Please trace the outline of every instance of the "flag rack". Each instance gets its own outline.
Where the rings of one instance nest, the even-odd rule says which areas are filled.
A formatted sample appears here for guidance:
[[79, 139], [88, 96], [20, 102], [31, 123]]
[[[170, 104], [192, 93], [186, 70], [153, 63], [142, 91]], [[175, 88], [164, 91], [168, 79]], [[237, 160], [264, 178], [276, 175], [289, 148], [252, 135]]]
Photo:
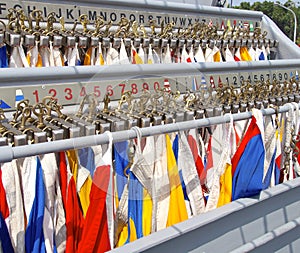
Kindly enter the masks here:
[[[226, 84], [233, 85], [237, 88], [242, 84], [243, 80], [248, 80], [253, 83], [260, 81], [271, 80], [276, 79], [280, 81], [287, 81], [293, 76], [297, 76], [300, 72], [300, 64], [298, 60], [292, 59], [288, 59], [284, 61], [278, 60], [254, 62], [205, 63], [173, 64], [162, 64], [126, 65], [126, 72], [124, 72], [124, 65], [98, 66], [54, 67], [48, 68], [4, 69], [0, 69], [1, 94], [1, 101], [10, 106], [6, 111], [14, 110], [15, 102], [16, 90], [21, 90], [24, 97], [28, 99], [33, 103], [39, 102], [43, 97], [56, 94], [56, 97], [63, 106], [74, 105], [78, 105], [81, 99], [80, 95], [82, 90], [86, 88], [86, 92], [99, 92], [99, 100], [103, 99], [108, 90], [113, 91], [110, 98], [112, 100], [119, 100], [122, 94], [122, 87], [125, 90], [131, 89], [133, 83], [137, 86], [138, 90], [142, 91], [144, 83], [147, 83], [150, 91], [154, 91], [158, 87], [163, 87], [164, 80], [168, 79], [171, 89], [175, 89], [179, 90], [183, 93], [192, 89], [192, 79], [195, 77], [198, 83], [204, 82], [211, 85], [213, 81], [217, 85], [219, 80]], [[65, 91], [72, 92], [72, 100], [69, 96]]]
[[[79, 149], [97, 145], [100, 145], [109, 143], [109, 135], [105, 133], [97, 135], [87, 136], [55, 141], [35, 144], [23, 146], [9, 147], [0, 147], [0, 162], [8, 162], [14, 159], [37, 155], [74, 149]], [[226, 114], [222, 116], [186, 121], [177, 123], [140, 128], [141, 136], [145, 137], [187, 130], [195, 128], [201, 128], [230, 122], [230, 116]], [[113, 139], [113, 143], [120, 142], [136, 138], [137, 136], [136, 131], [131, 129], [129, 130], [119, 131], [111, 133]], [[232, 114], [233, 120], [236, 121], [248, 119], [252, 117], [252, 112], [244, 112], [242, 113]], [[262, 109], [263, 116], [275, 114], [275, 109], [272, 108]], [[286, 104], [278, 109], [279, 114], [290, 110], [292, 104]]]

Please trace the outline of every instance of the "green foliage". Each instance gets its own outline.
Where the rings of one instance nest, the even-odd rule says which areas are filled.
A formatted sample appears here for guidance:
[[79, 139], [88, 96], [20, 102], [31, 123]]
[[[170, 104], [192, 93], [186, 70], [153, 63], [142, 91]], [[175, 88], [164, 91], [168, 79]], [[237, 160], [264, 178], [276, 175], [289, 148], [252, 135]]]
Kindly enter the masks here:
[[[241, 2], [240, 6], [237, 6], [233, 8], [260, 11], [271, 18], [284, 33], [292, 40], [293, 40], [294, 30], [294, 18], [292, 13], [281, 7], [277, 5], [274, 5], [274, 2], [269, 1], [266, 1], [262, 2], [254, 2], [252, 5], [248, 2]], [[284, 4], [285, 7], [287, 7], [295, 12], [297, 19], [298, 23], [297, 28], [297, 44], [300, 44], [300, 7], [296, 6], [295, 2], [290, 0], [287, 0]]]

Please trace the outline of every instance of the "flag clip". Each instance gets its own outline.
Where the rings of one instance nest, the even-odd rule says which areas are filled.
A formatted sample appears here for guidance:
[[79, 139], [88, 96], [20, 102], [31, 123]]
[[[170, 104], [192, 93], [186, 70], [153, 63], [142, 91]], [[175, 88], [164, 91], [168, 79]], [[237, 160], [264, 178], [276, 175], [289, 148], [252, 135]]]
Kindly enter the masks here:
[[40, 37], [40, 41], [39, 42], [41, 47], [48, 47], [49, 43], [49, 37], [47, 36], [41, 35]]
[[83, 36], [80, 36], [78, 42], [78, 47], [81, 48], [87, 48], [88, 42], [88, 38]]
[[60, 48], [62, 45], [62, 36], [57, 36], [56, 34], [53, 38], [53, 47], [55, 47]]

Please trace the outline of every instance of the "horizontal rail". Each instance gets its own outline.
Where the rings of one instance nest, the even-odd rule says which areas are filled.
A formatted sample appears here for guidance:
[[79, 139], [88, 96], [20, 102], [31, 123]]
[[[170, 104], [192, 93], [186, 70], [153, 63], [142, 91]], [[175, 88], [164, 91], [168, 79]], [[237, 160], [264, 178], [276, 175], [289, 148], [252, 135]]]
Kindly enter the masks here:
[[[79, 149], [96, 145], [107, 144], [109, 141], [109, 135], [105, 133], [104, 134], [80, 137], [43, 143], [39, 143], [30, 145], [22, 146], [11, 147], [7, 146], [0, 147], [0, 162], [8, 162], [14, 159], [43, 154], [74, 149]], [[226, 116], [221, 116], [188, 121], [170, 124], [154, 126], [143, 128], [140, 129], [143, 137], [151, 136], [186, 130], [195, 128], [206, 127], [219, 124], [222, 124], [230, 121], [230, 117], [225, 115]], [[135, 131], [131, 129], [131, 130], [112, 132], [113, 141], [114, 143], [136, 138], [137, 136]], [[245, 112], [243, 113], [233, 114], [233, 120], [236, 121], [251, 118], [252, 114], [251, 112]], [[262, 109], [263, 115], [271, 115], [275, 113], [274, 108]], [[280, 107], [279, 112], [285, 112], [290, 109], [290, 105], [285, 105]]]

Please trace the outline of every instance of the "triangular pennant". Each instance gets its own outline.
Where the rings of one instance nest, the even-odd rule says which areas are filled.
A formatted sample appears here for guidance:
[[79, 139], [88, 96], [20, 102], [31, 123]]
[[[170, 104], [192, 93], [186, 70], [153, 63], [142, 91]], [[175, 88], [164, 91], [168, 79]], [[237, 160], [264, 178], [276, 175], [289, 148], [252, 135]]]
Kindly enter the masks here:
[[17, 89], [15, 95], [16, 93], [15, 98], [15, 105], [17, 108], [17, 104], [21, 101], [24, 100], [24, 96], [22, 90], [21, 89]]
[[240, 48], [238, 48], [234, 56], [234, 60], [237, 61], [241, 61]]
[[224, 21], [223, 19], [221, 25], [220, 29], [223, 30], [225, 29]]
[[206, 80], [204, 76], [202, 76], [201, 79], [201, 88], [202, 90], [206, 90], [207, 89], [207, 85]]
[[227, 22], [227, 26], [228, 30], [231, 30], [232, 29], [231, 24], [231, 22], [228, 18]]
[[212, 88], [215, 88], [215, 83], [213, 77], [214, 76], [210, 76], [210, 83]]
[[241, 21], [239, 21], [239, 28], [243, 28], [244, 26], [243, 27], [243, 22]]
[[253, 22], [250, 22], [249, 26], [250, 28], [250, 32], [253, 32], [254, 31], [254, 27]]
[[298, 71], [296, 71], [295, 76], [296, 80], [298, 81], [299, 80], [299, 76]]
[[164, 83], [164, 88], [166, 92], [171, 92], [170, 84], [167, 78], [166, 80], [165, 78]]
[[12, 107], [10, 106], [5, 102], [2, 100], [0, 100], [0, 108], [3, 109], [8, 109]]
[[192, 85], [192, 89], [193, 91], [197, 91], [199, 89], [198, 84], [195, 76], [193, 79]]
[[219, 75], [218, 83], [218, 87], [222, 88], [223, 86], [223, 84], [220, 76]]

